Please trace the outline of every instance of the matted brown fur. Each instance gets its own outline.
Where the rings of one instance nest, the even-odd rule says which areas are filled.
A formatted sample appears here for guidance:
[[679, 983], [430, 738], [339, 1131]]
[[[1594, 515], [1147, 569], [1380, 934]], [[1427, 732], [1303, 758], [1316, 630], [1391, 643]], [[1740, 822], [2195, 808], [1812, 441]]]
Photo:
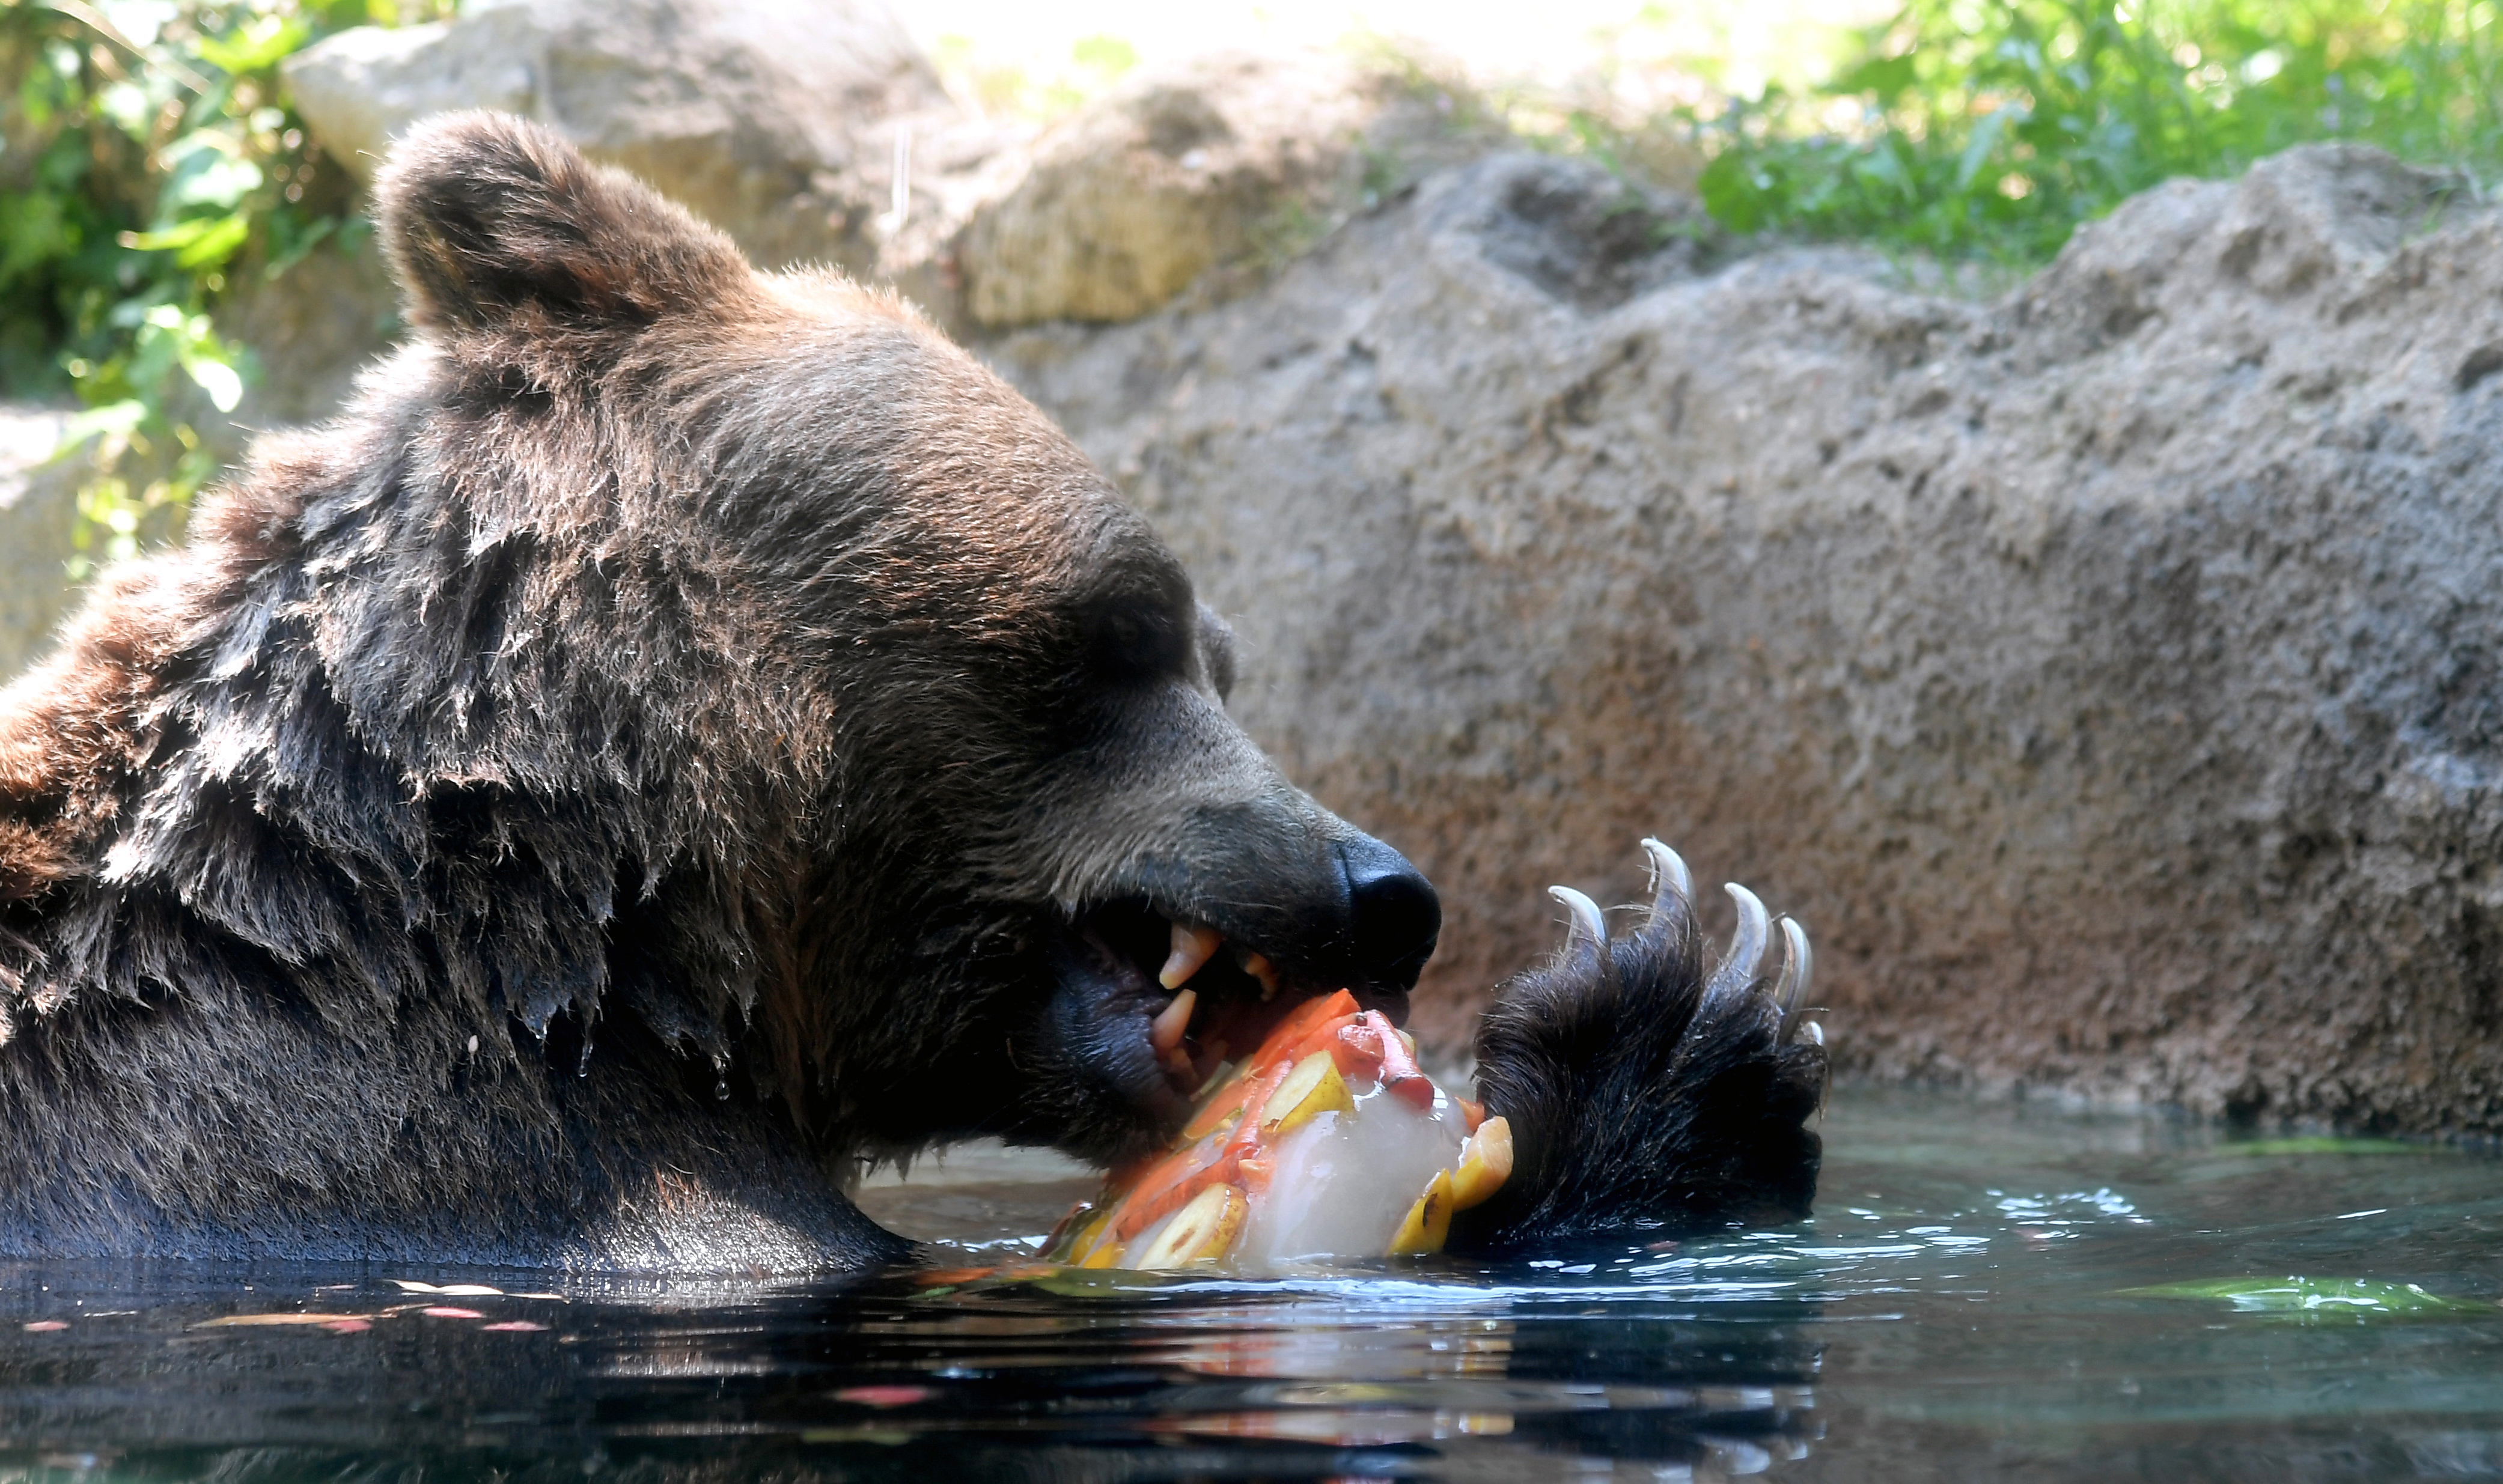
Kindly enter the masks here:
[[244, 472], [199, 506], [187, 548], [111, 572], [51, 659], [0, 697], [0, 1255], [353, 1256], [691, 1268], [860, 1265], [903, 1253], [840, 1194], [855, 1161], [983, 1131], [1110, 1159], [1152, 1143], [1175, 1109], [1144, 1039], [1156, 995], [1133, 941], [1170, 917], [1204, 923], [1272, 960], [1295, 995], [1344, 983], [1395, 1009], [1434, 938], [1432, 894], [1405, 862], [1296, 792], [1223, 715], [1227, 638], [1155, 536], [1045, 418], [895, 299], [825, 274], [757, 275], [717, 232], [521, 120], [469, 114], [421, 129], [380, 178], [381, 225], [418, 332], [330, 426], [260, 443]]

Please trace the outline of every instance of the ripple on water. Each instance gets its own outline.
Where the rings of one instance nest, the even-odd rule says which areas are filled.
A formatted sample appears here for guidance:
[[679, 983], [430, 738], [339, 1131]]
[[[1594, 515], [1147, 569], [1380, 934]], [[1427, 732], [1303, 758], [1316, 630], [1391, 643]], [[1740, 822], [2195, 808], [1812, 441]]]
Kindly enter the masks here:
[[[1921, 1096], [1858, 1095], [1835, 1101], [1819, 1217], [1791, 1227], [1694, 1240], [1592, 1244], [1512, 1265], [1370, 1263], [1249, 1278], [1049, 1273], [942, 1284], [552, 1281], [543, 1274], [57, 1265], [0, 1270], [0, 1475], [35, 1478], [1793, 1478], [2246, 1479], [2503, 1476], [2503, 1192], [2492, 1158], [2385, 1142], [2293, 1139], [2240, 1143], [2162, 1119], [2086, 1119]], [[1068, 1170], [977, 1153], [862, 1198], [898, 1229], [962, 1243], [968, 1266], [1015, 1265], [1080, 1187]]]

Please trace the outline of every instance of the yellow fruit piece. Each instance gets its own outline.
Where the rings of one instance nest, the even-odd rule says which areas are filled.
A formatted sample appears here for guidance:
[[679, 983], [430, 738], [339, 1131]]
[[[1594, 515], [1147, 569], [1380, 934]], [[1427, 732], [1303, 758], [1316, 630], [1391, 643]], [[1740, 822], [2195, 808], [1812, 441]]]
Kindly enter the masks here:
[[1055, 1260], [1078, 1264], [1083, 1263], [1106, 1232], [1114, 1213], [1109, 1206], [1086, 1217], [1060, 1241], [1050, 1245], [1046, 1250]]
[[1354, 1099], [1327, 1050], [1311, 1054], [1298, 1062], [1265, 1103], [1260, 1120], [1262, 1134], [1272, 1138], [1291, 1130], [1323, 1111], [1353, 1111]]
[[1428, 1184], [1424, 1193], [1414, 1205], [1389, 1245], [1388, 1256], [1414, 1256], [1439, 1252], [1447, 1241], [1453, 1210], [1453, 1185], [1450, 1171], [1438, 1171]]
[[1501, 1115], [1488, 1118], [1464, 1144], [1459, 1163], [1451, 1179], [1454, 1211], [1470, 1209], [1491, 1197], [1506, 1181], [1513, 1168], [1514, 1153], [1509, 1122]]
[[1227, 1184], [1214, 1184], [1202, 1190], [1175, 1215], [1151, 1245], [1129, 1265], [1146, 1270], [1174, 1269], [1223, 1258], [1241, 1233], [1250, 1210], [1245, 1193]]

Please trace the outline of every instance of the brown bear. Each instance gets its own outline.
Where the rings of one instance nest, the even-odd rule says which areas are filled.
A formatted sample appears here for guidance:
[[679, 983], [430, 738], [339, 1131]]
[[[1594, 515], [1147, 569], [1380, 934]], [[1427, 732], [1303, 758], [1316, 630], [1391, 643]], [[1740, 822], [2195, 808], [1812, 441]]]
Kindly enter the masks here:
[[[188, 547], [108, 572], [57, 654], [0, 699], [0, 1255], [341, 1258], [688, 1269], [866, 1267], [909, 1255], [843, 1196], [858, 1162], [983, 1134], [1117, 1161], [1171, 1130], [1189, 1082], [1148, 1044], [1174, 924], [1215, 929], [1228, 946], [1200, 970], [1188, 1053], [1245, 1046], [1298, 999], [1344, 985], [1397, 1017], [1439, 930], [1435, 894], [1408, 861], [1298, 793], [1225, 716], [1230, 639], [1156, 536], [1046, 418], [896, 299], [824, 273], [758, 274], [720, 234], [531, 123], [466, 114], [416, 132], [381, 176], [379, 222], [416, 332], [330, 426], [260, 441], [247, 469], [196, 510]], [[1663, 908], [1613, 944], [1591, 912], [1562, 961], [1506, 992], [1480, 1047], [1482, 1091], [1517, 1127], [1521, 1172], [1456, 1238], [1484, 1248], [1574, 1232], [1805, 1209], [1825, 1060], [1767, 981], [1761, 909], [1718, 979], [1706, 982], [1680, 871], [1663, 865]]]

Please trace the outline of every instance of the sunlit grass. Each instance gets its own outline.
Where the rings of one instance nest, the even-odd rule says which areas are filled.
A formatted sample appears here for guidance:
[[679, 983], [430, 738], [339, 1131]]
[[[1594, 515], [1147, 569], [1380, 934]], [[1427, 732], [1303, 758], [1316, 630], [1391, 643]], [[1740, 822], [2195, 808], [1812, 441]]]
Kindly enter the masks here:
[[2076, 224], [2171, 177], [2229, 177], [2265, 155], [2307, 141], [2343, 140], [2377, 145], [2407, 160], [2453, 169], [2472, 191], [2503, 175], [2503, 29], [2497, 0], [1910, 0], [1895, 18], [1858, 34], [1833, 77], [1818, 85], [1699, 100], [1634, 119], [1597, 108], [1571, 112], [1559, 144], [1603, 154], [1641, 132], [1682, 131], [1697, 162], [1693, 185], [1715, 219], [1736, 231], [1868, 242], [1952, 257], [2040, 262], [2065, 243]]

